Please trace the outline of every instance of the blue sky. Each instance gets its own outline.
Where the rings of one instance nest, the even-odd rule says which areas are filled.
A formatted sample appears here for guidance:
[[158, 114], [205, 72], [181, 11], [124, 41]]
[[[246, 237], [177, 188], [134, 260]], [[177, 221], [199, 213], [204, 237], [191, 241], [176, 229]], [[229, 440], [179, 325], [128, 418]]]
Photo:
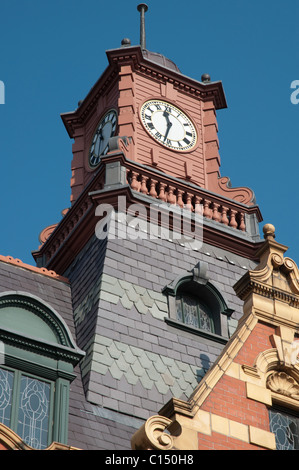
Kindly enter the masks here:
[[[124, 37], [129, 37], [133, 45], [139, 43], [139, 14], [137, 10], [138, 1], [132, 0], [107, 2], [96, 0], [1, 0], [0, 60], [0, 80], [5, 84], [5, 104], [0, 104], [0, 207], [1, 213], [0, 254], [13, 256], [27, 263], [35, 263], [30, 252], [38, 247], [38, 235], [43, 228], [60, 220], [62, 209], [69, 207], [72, 146], [59, 114], [74, 110], [107, 66], [106, 50], [119, 47]], [[291, 103], [291, 82], [298, 79], [299, 5], [297, 0], [278, 1], [274, 0], [216, 0], [212, 2], [167, 0], [147, 0], [149, 10], [146, 14], [147, 49], [163, 54], [173, 60], [184, 74], [198, 80], [203, 73], [209, 73], [214, 81], [222, 80], [229, 108], [218, 111], [221, 175], [230, 177], [233, 186], [248, 186], [253, 189], [264, 218], [264, 223], [273, 223], [276, 227], [276, 240], [289, 246], [288, 255], [299, 263], [298, 230], [298, 130], [299, 106]]]

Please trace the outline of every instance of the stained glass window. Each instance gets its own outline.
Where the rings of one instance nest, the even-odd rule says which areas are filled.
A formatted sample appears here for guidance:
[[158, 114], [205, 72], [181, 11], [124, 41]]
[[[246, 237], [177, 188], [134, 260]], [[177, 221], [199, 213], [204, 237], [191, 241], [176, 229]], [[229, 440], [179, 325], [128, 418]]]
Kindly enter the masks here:
[[210, 332], [214, 332], [214, 326], [213, 321], [210, 310], [204, 304], [199, 301], [198, 297], [190, 295], [184, 294], [176, 298], [177, 319], [185, 324], [193, 327], [202, 329]]
[[273, 409], [269, 411], [270, 423], [270, 430], [275, 434], [276, 442], [276, 446], [277, 450], [299, 450], [299, 416], [296, 416], [284, 411], [276, 410]]
[[13, 372], [2, 369], [0, 369], [0, 422], [4, 424], [9, 427], [10, 425], [11, 417], [12, 399], [12, 395], [14, 375]]
[[[24, 441], [28, 445], [36, 449], [45, 449], [49, 444], [50, 403], [51, 393], [51, 384], [23, 374], [19, 371], [11, 371], [0, 368], [0, 422], [14, 430]], [[15, 391], [19, 393], [12, 393]]]
[[20, 386], [20, 396], [18, 418], [18, 428], [17, 433], [24, 441], [24, 442], [32, 447], [40, 449], [47, 447], [48, 443], [49, 412], [50, 404], [50, 384], [27, 376], [22, 376]]

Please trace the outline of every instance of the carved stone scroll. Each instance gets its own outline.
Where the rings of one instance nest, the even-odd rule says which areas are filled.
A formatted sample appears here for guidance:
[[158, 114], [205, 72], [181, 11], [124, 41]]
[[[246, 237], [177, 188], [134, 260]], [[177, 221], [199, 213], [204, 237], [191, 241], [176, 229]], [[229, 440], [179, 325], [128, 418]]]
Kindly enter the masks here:
[[165, 432], [167, 428], [172, 422], [171, 420], [162, 416], [156, 415], [149, 418], [145, 423], [133, 436], [131, 441], [132, 449], [137, 450], [168, 450], [173, 449], [174, 442], [174, 438], [169, 433]]

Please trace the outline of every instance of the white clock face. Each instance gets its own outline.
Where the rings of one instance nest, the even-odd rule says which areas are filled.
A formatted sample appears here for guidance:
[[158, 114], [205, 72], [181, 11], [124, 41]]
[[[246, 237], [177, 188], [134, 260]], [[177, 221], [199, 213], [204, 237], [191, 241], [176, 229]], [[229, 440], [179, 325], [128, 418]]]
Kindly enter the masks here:
[[116, 129], [117, 123], [117, 115], [116, 111], [112, 109], [107, 112], [102, 118], [99, 123], [96, 131], [94, 135], [92, 143], [90, 148], [89, 159], [89, 163], [90, 167], [94, 168], [99, 165], [100, 161], [102, 155], [105, 155], [108, 151], [108, 142], [110, 138], [114, 135]]
[[161, 144], [173, 150], [180, 151], [189, 151], [195, 146], [197, 139], [197, 135], [196, 130], [191, 120], [187, 117], [185, 113], [175, 106], [162, 100], [149, 100], [142, 105], [141, 112], [141, 119], [144, 126], [148, 133]]

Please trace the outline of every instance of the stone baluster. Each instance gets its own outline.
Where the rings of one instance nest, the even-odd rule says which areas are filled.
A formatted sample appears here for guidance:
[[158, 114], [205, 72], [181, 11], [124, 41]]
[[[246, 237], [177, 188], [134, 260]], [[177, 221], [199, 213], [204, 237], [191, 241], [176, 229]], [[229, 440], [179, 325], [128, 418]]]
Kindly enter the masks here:
[[239, 228], [241, 231], [245, 231], [246, 230], [245, 219], [245, 214], [241, 212], [240, 215], [240, 221]]
[[228, 210], [228, 208], [224, 206], [222, 206], [221, 211], [221, 223], [225, 225], [229, 225], [229, 220], [227, 216]]
[[188, 192], [184, 193], [186, 194], [186, 203], [184, 207], [188, 210], [192, 212], [193, 211], [193, 207], [192, 202], [193, 194], [192, 194]]
[[165, 189], [167, 185], [164, 183], [160, 182], [159, 185], [159, 193], [158, 198], [161, 200], [166, 202], [167, 198], [166, 194], [165, 193]]
[[219, 214], [219, 210], [220, 204], [213, 202], [212, 207], [212, 219], [218, 222], [220, 221], [221, 217], [220, 212]]
[[204, 199], [203, 205], [204, 207], [203, 212], [203, 216], [210, 219], [212, 218], [211, 211], [209, 207], [211, 202], [212, 201], [210, 201], [206, 199]]
[[143, 175], [141, 177], [141, 181], [140, 192], [144, 194], [148, 194], [147, 184], [148, 178], [148, 177]]
[[149, 195], [154, 198], [157, 198], [158, 195], [156, 190], [157, 180], [151, 179], [150, 180], [150, 188]]
[[139, 191], [140, 189], [140, 183], [137, 179], [138, 177], [138, 173], [133, 171], [132, 170], [131, 177], [131, 185], [132, 190]]
[[182, 208], [184, 207], [183, 198], [183, 191], [179, 189], [177, 189], [177, 205]]
[[168, 188], [167, 198], [167, 202], [171, 204], [176, 204], [176, 197], [174, 193], [175, 189], [175, 187], [169, 185]]
[[204, 214], [203, 213], [203, 205], [201, 203], [202, 199], [201, 197], [196, 195], [194, 201], [194, 210], [195, 214], [200, 215]]
[[229, 226], [230, 226], [235, 229], [237, 229], [238, 225], [236, 219], [237, 211], [233, 209], [231, 209], [230, 212], [230, 219]]

